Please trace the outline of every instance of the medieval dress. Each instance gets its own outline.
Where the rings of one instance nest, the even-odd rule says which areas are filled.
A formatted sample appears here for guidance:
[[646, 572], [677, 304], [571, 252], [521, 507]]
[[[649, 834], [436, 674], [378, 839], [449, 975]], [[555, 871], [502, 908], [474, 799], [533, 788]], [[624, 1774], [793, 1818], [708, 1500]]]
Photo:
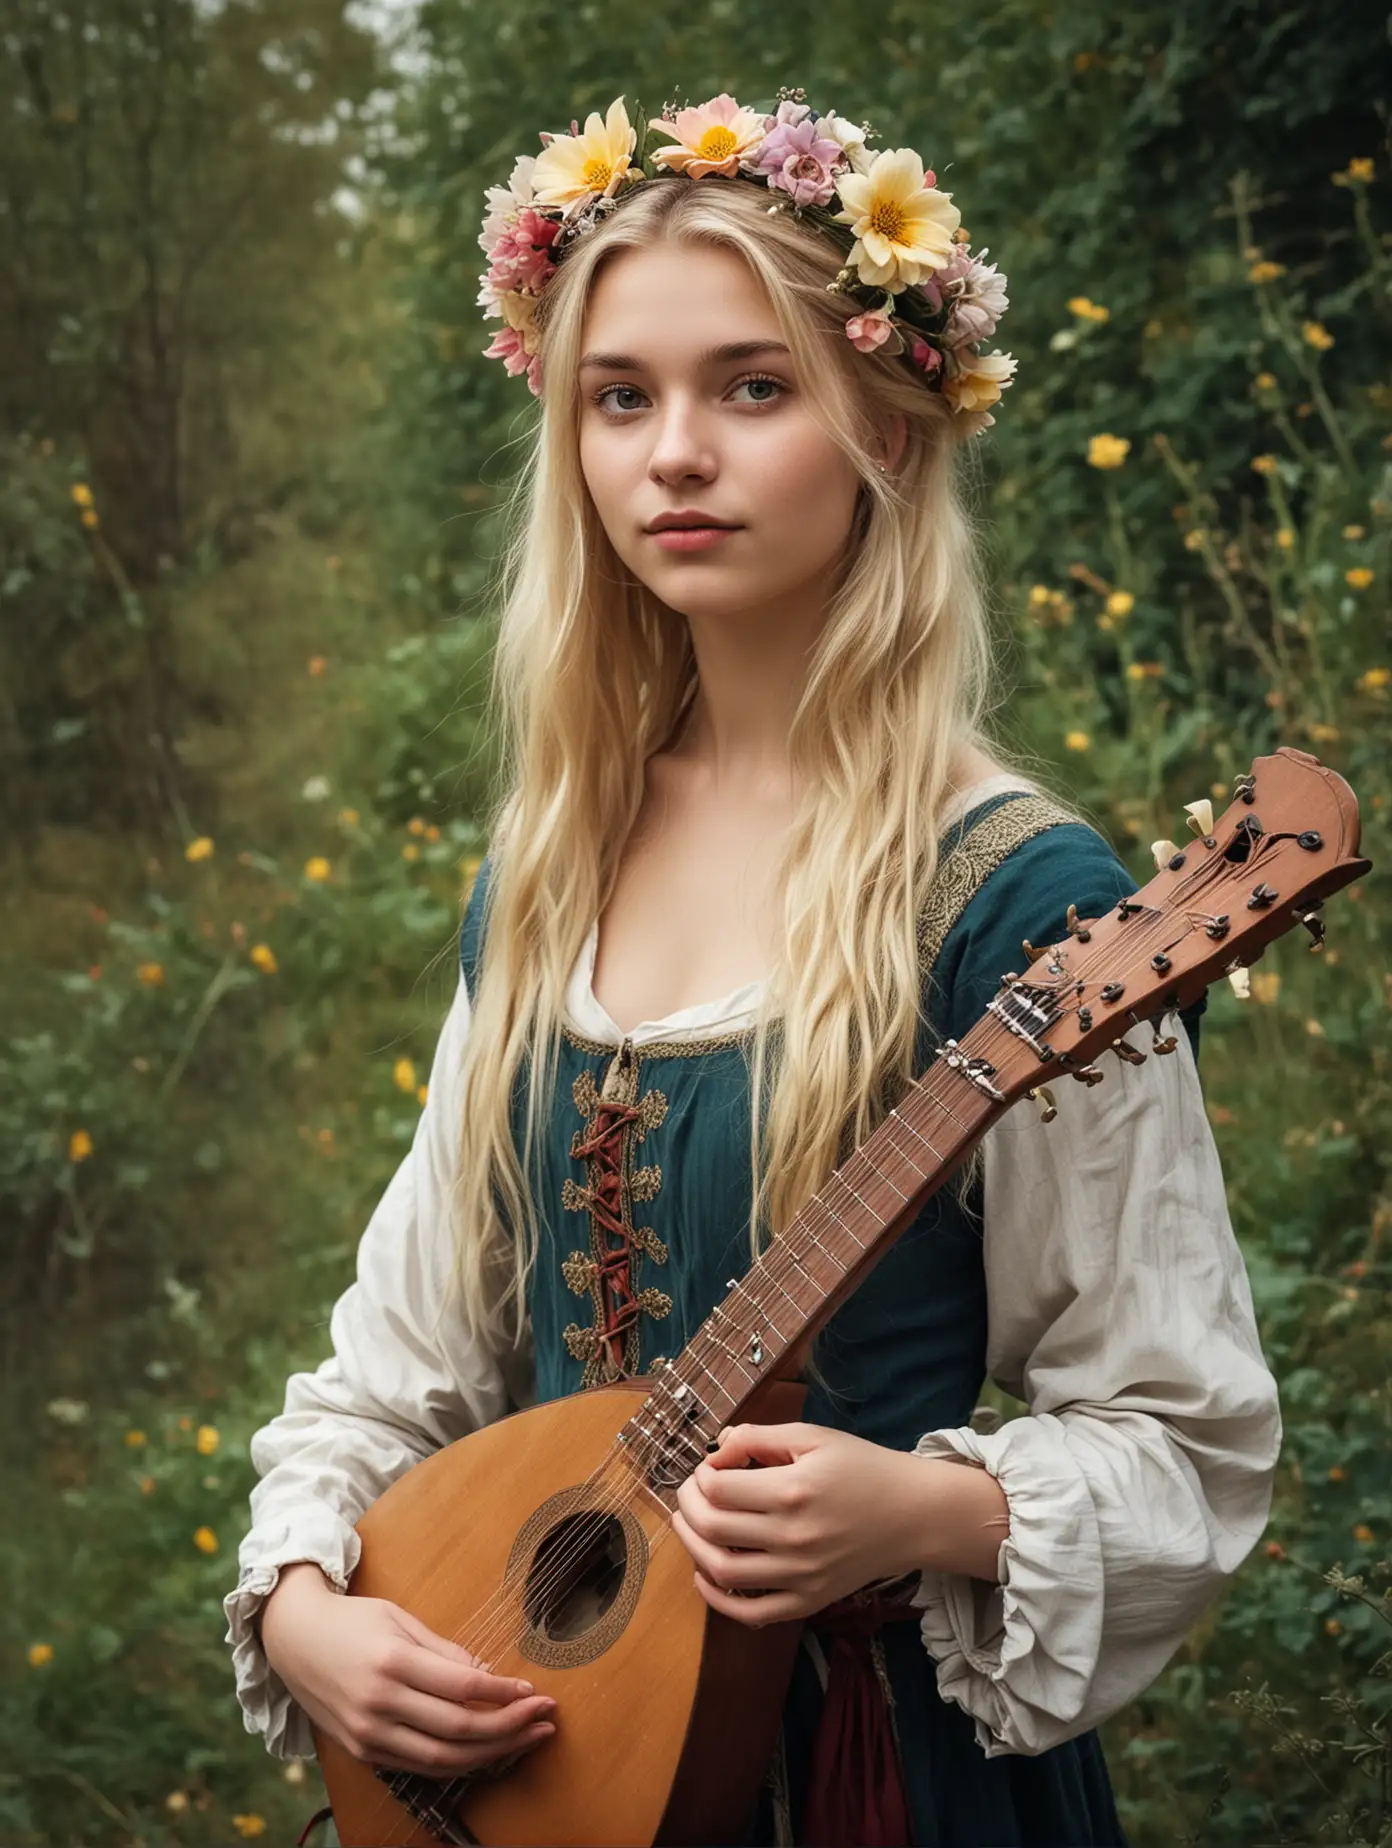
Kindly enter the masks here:
[[[1055, 1082], [1056, 1121], [1021, 1101], [987, 1131], [973, 1179], [937, 1193], [822, 1331], [803, 1417], [890, 1447], [984, 1467], [998, 1479], [1010, 1512], [995, 1583], [928, 1569], [915, 1576], [911, 1620], [883, 1624], [873, 1648], [913, 1842], [924, 1848], [1125, 1843], [1095, 1727], [1146, 1689], [1262, 1534], [1282, 1428], [1196, 1072], [1197, 1018], [1187, 1018], [1173, 1053], [1134, 1066], [1108, 1056], [1101, 1086]], [[451, 1263], [447, 1205], [456, 1155], [460, 1063], [484, 928], [485, 860], [463, 921], [458, 989], [440, 1035], [419, 1129], [362, 1236], [354, 1281], [332, 1309], [330, 1357], [287, 1381], [285, 1408], [252, 1438], [252, 1521], [225, 1606], [243, 1722], [278, 1757], [312, 1756], [310, 1721], [267, 1662], [252, 1622], [285, 1564], [312, 1559], [343, 1592], [361, 1554], [354, 1523], [397, 1477], [433, 1451], [510, 1412], [613, 1376], [646, 1373], [681, 1351], [749, 1262], [749, 1051], [762, 983], [621, 1032], [594, 998], [595, 922], [569, 979], [557, 1077], [531, 1177], [542, 1236], [528, 1298], [529, 1342], [492, 1353], [449, 1317], [430, 1335]], [[1010, 775], [961, 791], [945, 815], [933, 905], [920, 926], [924, 1065], [944, 1038], [962, 1039], [1030, 941], [1061, 940], [1070, 901], [1084, 919], [1112, 909], [1136, 884], [1101, 837]], [[776, 1750], [747, 1841], [802, 1843], [813, 1748], [838, 1646], [811, 1622], [803, 1634]], [[973, 1414], [987, 1376], [1026, 1408], [1003, 1422]], [[621, 1071], [627, 1108], [600, 1111]]]

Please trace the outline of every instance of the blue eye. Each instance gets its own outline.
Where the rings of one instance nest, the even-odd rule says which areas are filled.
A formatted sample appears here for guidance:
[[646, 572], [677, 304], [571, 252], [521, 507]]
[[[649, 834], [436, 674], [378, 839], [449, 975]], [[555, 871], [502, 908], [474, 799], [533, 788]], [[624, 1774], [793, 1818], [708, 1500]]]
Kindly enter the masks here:
[[[629, 384], [616, 382], [602, 387], [593, 396], [593, 402], [610, 416], [622, 420], [629, 411], [641, 408], [640, 406], [611, 404], [611, 394], [632, 393], [640, 398], [644, 395], [639, 388]], [[788, 387], [780, 380], [770, 375], [752, 374], [738, 380], [730, 389], [735, 392], [747, 386], [760, 385], [775, 387], [771, 394], [750, 398], [745, 403], [759, 405], [770, 405], [777, 401], [778, 396], [786, 394]]]

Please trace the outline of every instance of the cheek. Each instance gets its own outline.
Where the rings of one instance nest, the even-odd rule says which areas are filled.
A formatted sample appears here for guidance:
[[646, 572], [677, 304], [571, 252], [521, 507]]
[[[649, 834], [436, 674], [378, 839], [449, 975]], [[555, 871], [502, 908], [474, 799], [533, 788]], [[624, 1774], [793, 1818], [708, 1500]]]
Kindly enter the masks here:
[[808, 423], [787, 432], [761, 460], [758, 472], [760, 495], [768, 518], [797, 527], [805, 538], [810, 532], [829, 539], [841, 536], [851, 521], [860, 480], [848, 460], [817, 426]]

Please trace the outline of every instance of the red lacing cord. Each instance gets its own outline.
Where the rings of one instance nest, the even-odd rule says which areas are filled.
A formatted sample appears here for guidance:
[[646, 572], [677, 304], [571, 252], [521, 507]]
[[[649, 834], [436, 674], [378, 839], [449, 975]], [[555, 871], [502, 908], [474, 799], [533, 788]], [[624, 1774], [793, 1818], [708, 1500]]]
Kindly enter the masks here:
[[641, 1312], [632, 1290], [632, 1247], [630, 1233], [622, 1217], [623, 1178], [622, 1161], [624, 1130], [642, 1114], [638, 1108], [599, 1100], [594, 1127], [586, 1138], [577, 1134], [571, 1150], [576, 1159], [593, 1159], [598, 1170], [594, 1185], [584, 1189], [592, 1214], [601, 1227], [603, 1256], [598, 1265], [605, 1315], [600, 1338], [608, 1350], [612, 1374], [621, 1373], [627, 1332]]

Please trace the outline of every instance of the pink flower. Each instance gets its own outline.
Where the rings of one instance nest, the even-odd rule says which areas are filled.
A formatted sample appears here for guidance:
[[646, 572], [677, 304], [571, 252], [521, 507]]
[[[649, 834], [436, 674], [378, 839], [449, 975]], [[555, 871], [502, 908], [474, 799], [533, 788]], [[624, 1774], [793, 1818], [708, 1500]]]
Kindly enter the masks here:
[[844, 165], [845, 156], [839, 143], [819, 137], [813, 122], [803, 120], [774, 126], [760, 148], [756, 163], [758, 171], [768, 174], [768, 185], [787, 191], [798, 205], [823, 205], [830, 201], [837, 189], [833, 170]]
[[909, 350], [912, 363], [928, 375], [935, 373], [942, 366], [942, 356], [939, 350], [920, 336], [914, 335], [910, 341]]
[[533, 396], [538, 398], [542, 397], [542, 360], [538, 353], [529, 362], [526, 369], [526, 375], [528, 387]]
[[504, 359], [507, 374], [514, 376], [529, 369], [529, 356], [526, 349], [523, 331], [510, 326], [506, 326], [497, 332], [490, 346], [484, 350], [484, 356]]
[[948, 295], [957, 294], [945, 337], [952, 347], [976, 343], [992, 335], [1009, 304], [1005, 291], [1007, 279], [994, 266], [973, 258], [966, 273]]
[[974, 260], [965, 245], [955, 245], [946, 264], [918, 286], [934, 311], [940, 311], [944, 301], [954, 293], [952, 285], [959, 284], [968, 276]]
[[886, 342], [894, 331], [887, 313], [883, 310], [876, 310], [849, 318], [845, 324], [846, 334], [859, 351], [867, 353], [874, 352]]
[[735, 178], [742, 163], [749, 163], [762, 143], [773, 118], [742, 108], [730, 94], [724, 92], [700, 106], [679, 110], [671, 121], [660, 117], [651, 127], [669, 131], [677, 137], [675, 143], [654, 149], [651, 157], [655, 164], [696, 179], [713, 175]]
[[526, 207], [518, 215], [517, 219], [505, 228], [493, 246], [488, 279], [491, 286], [500, 293], [528, 290], [537, 294], [556, 267], [547, 254], [559, 228], [556, 221], [544, 218], [532, 208]]
[[806, 104], [785, 100], [779, 103], [777, 112], [772, 122], [772, 126], [791, 126], [804, 122], [810, 114], [810, 107]]

